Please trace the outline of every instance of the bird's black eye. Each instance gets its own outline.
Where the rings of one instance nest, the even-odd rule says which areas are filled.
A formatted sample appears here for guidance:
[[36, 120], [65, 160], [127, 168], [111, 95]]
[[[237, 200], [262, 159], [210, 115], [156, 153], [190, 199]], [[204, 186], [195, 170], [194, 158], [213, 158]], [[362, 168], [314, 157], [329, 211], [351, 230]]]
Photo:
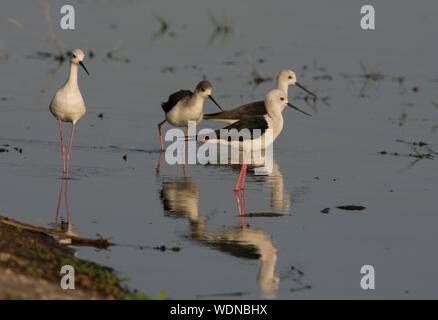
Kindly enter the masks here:
[[206, 90], [203, 88], [201, 88], [201, 91], [204, 92]]
[[76, 58], [76, 55], [73, 54], [72, 57], [75, 58]]
[[292, 79], [292, 76], [287, 77], [290, 79]]
[[284, 101], [284, 98], [282, 97], [279, 99], [282, 101]]

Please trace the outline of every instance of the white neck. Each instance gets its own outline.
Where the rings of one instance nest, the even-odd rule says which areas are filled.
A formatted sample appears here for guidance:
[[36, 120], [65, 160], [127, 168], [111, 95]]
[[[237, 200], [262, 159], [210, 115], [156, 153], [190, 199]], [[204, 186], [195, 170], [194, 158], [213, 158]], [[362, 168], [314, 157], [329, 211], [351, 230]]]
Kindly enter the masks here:
[[280, 90], [286, 94], [286, 97], [288, 94], [288, 86], [289, 86], [287, 82], [283, 80], [279, 77], [277, 79], [277, 89]]
[[77, 87], [77, 81], [78, 65], [74, 63], [70, 63], [70, 72], [69, 77], [67, 83], [67, 84], [72, 85], [76, 85]]
[[265, 102], [266, 109], [268, 116], [272, 117], [270, 118], [282, 117], [282, 112], [284, 108], [285, 107], [278, 107], [280, 106], [273, 104], [275, 103], [267, 103]]
[[196, 92], [195, 92], [192, 97], [189, 105], [193, 108], [197, 109], [202, 110], [203, 106], [203, 103], [205, 99], [202, 95]]

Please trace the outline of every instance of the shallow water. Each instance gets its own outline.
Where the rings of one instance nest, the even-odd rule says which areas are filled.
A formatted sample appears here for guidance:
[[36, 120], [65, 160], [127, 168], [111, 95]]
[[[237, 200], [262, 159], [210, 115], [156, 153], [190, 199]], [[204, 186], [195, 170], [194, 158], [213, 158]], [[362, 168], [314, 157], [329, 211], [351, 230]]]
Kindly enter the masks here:
[[[77, 31], [62, 31], [55, 22], [55, 33], [68, 49], [79, 47], [96, 55], [84, 62], [92, 76], [80, 73], [79, 82], [88, 113], [78, 124], [73, 143], [68, 194], [73, 231], [84, 237], [108, 236], [117, 245], [106, 251], [79, 247], [79, 257], [108, 265], [130, 278], [128, 285], [152, 296], [163, 290], [169, 298], [436, 298], [438, 260], [435, 254], [437, 216], [436, 211], [438, 110], [432, 105], [438, 85], [435, 57], [438, 6], [429, 1], [413, 7], [408, 1], [389, 1], [376, 5], [376, 31], [360, 30], [360, 1], [316, 1], [252, 3], [249, 15], [247, 3], [226, 1], [220, 3], [191, 1], [178, 6], [173, 2], [91, 2], [76, 4]], [[38, 33], [49, 34], [44, 18], [37, 5], [22, 1], [2, 1], [0, 8], [0, 147], [10, 151], [0, 153], [0, 215], [42, 226], [53, 225], [61, 183], [62, 167], [57, 123], [47, 109], [50, 99], [67, 77], [68, 64], [36, 58], [36, 52], [51, 50], [46, 44], [6, 21], [11, 16]], [[273, 78], [282, 67], [294, 69], [300, 82], [317, 91], [320, 98], [309, 109], [298, 88], [289, 88], [289, 101], [314, 115], [310, 118], [291, 110], [284, 110], [285, 126], [274, 147], [275, 168], [271, 176], [248, 175], [244, 197], [246, 215], [243, 222], [232, 189], [239, 172], [227, 166], [188, 165], [186, 180], [181, 166], [162, 165], [158, 176], [155, 169], [161, 154], [156, 124], [164, 118], [160, 104], [173, 90], [192, 89], [204, 75], [213, 83], [213, 96], [226, 109], [261, 98], [275, 86], [272, 80], [255, 86], [250, 75], [254, 68], [264, 77]], [[376, 271], [376, 291], [365, 291], [360, 288], [360, 266], [372, 264]], [[234, 31], [229, 35], [215, 34], [207, 12], [231, 20]], [[408, 157], [415, 152], [406, 144], [396, 140], [428, 142], [419, 152], [436, 154], [434, 159]], [[161, 27], [151, 13], [156, 12], [170, 23], [165, 35], [154, 35]], [[345, 205], [365, 205], [364, 211], [343, 211], [335, 207]], [[360, 62], [370, 71], [384, 75], [374, 80], [365, 78]], [[60, 5], [52, 1], [51, 18], [57, 22]], [[105, 54], [121, 41], [121, 47], [110, 60]], [[215, 112], [216, 106], [206, 101], [204, 112]], [[204, 120], [199, 127], [220, 127]], [[167, 246], [165, 251], [151, 249], [161, 245]], [[65, 125], [64, 133], [69, 135], [70, 125]], [[60, 213], [66, 219], [65, 206]], [[320, 212], [329, 207], [328, 215]]]

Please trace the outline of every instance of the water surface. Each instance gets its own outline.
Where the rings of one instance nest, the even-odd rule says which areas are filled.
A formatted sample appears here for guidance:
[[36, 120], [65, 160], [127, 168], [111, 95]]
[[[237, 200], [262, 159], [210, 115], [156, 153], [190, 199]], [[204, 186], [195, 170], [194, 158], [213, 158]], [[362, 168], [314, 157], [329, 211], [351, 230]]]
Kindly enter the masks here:
[[[398, 141], [425, 142], [429, 145], [416, 148], [424, 154], [437, 152], [438, 110], [432, 105], [438, 85], [435, 36], [438, 5], [424, 1], [414, 7], [409, 1], [389, 1], [376, 4], [376, 31], [360, 30], [360, 1], [276, 1], [252, 3], [229, 1], [216, 2], [194, 1], [179, 3], [167, 1], [137, 2], [91, 1], [76, 3], [77, 31], [62, 31], [58, 26], [60, 3], [50, 1], [56, 36], [70, 49], [80, 48], [95, 55], [84, 62], [92, 75], [79, 74], [79, 84], [87, 106], [87, 114], [78, 124], [73, 143], [68, 197], [73, 231], [86, 238], [101, 235], [120, 245], [106, 251], [79, 247], [79, 257], [113, 267], [130, 279], [128, 285], [152, 296], [163, 290], [169, 298], [272, 298], [289, 299], [312, 298], [436, 298], [438, 260], [435, 254], [437, 216], [436, 212], [437, 170], [436, 153], [434, 159], [417, 159], [408, 144]], [[46, 21], [36, 3], [21, 1], [2, 1], [0, 8], [0, 147], [10, 151], [0, 153], [0, 215], [46, 227], [54, 223], [61, 182], [62, 167], [57, 123], [48, 110], [49, 100], [67, 77], [68, 65], [37, 57], [37, 52], [54, 50], [6, 20], [10, 16], [34, 31], [48, 36]], [[225, 109], [263, 98], [275, 85], [273, 80], [254, 85], [251, 73], [255, 70], [263, 77], [272, 78], [282, 68], [293, 68], [300, 82], [318, 92], [319, 100], [306, 102], [299, 88], [289, 88], [289, 100], [314, 115], [312, 119], [288, 109], [284, 111], [285, 127], [275, 144], [273, 173], [269, 176], [248, 175], [244, 197], [245, 217], [240, 217], [233, 188], [239, 170], [231, 166], [188, 165], [185, 180], [181, 166], [162, 165], [158, 176], [155, 169], [161, 153], [156, 124], [164, 118], [159, 104], [177, 89], [192, 89], [204, 76], [213, 83], [213, 95]], [[376, 291], [363, 291], [360, 287], [360, 268], [367, 263], [376, 268]], [[216, 32], [207, 12], [232, 25], [232, 33]], [[170, 27], [160, 36], [160, 25], [152, 13], [165, 17]], [[335, 207], [345, 205], [365, 205], [364, 211], [342, 211]], [[216, 107], [207, 100], [204, 112], [215, 112]], [[111, 60], [107, 54], [113, 47], [120, 47]], [[204, 121], [199, 126], [217, 128], [221, 126]], [[66, 220], [66, 208], [62, 205], [61, 216]], [[69, 134], [70, 124], [64, 124], [64, 133]], [[164, 244], [166, 251], [151, 249]], [[327, 215], [320, 211], [330, 207]]]

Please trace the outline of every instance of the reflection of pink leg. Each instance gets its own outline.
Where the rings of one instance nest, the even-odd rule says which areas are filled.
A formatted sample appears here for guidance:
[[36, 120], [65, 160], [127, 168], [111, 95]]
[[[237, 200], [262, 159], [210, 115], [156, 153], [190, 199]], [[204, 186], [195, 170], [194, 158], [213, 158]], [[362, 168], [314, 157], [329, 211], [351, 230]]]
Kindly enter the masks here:
[[238, 191], [234, 191], [236, 201], [238, 208], [239, 215], [242, 215], [241, 207], [240, 202]]
[[71, 134], [70, 138], [69, 147], [66, 160], [66, 179], [68, 179], [69, 163], [71, 149], [72, 141], [73, 136], [75, 128], [75, 123], [73, 122]]
[[161, 151], [164, 151], [163, 138], [162, 139], [161, 126], [167, 121], [165, 120], [164, 120], [158, 124], [158, 129], [160, 137], [161, 149]]
[[68, 180], [65, 180], [65, 202], [67, 213], [67, 220], [69, 226], [70, 224], [70, 213], [68, 201]]
[[245, 229], [245, 221], [244, 198], [244, 192], [245, 191], [241, 190], [241, 200], [240, 202], [238, 191], [235, 191], [235, 196], [238, 207], [239, 213], [240, 218], [241, 222], [242, 229]]
[[61, 178], [61, 189], [59, 195], [57, 208], [55, 221], [55, 225], [59, 224], [58, 223], [59, 213], [61, 202], [63, 192], [64, 180], [64, 176], [62, 180]]
[[244, 195], [244, 191], [242, 188], [241, 192], [242, 206], [241, 204], [242, 212], [241, 221], [242, 229], [245, 229], [246, 225], [245, 220], [244, 214], [245, 216], [245, 202]]
[[63, 140], [62, 127], [62, 123], [60, 119], [59, 122], [60, 133], [61, 143], [62, 154], [63, 164], [63, 177], [64, 179], [65, 171], [65, 149]]
[[241, 197], [242, 201], [241, 208], [242, 214], [245, 214], [245, 202], [244, 195], [244, 191], [242, 188], [241, 193]]

